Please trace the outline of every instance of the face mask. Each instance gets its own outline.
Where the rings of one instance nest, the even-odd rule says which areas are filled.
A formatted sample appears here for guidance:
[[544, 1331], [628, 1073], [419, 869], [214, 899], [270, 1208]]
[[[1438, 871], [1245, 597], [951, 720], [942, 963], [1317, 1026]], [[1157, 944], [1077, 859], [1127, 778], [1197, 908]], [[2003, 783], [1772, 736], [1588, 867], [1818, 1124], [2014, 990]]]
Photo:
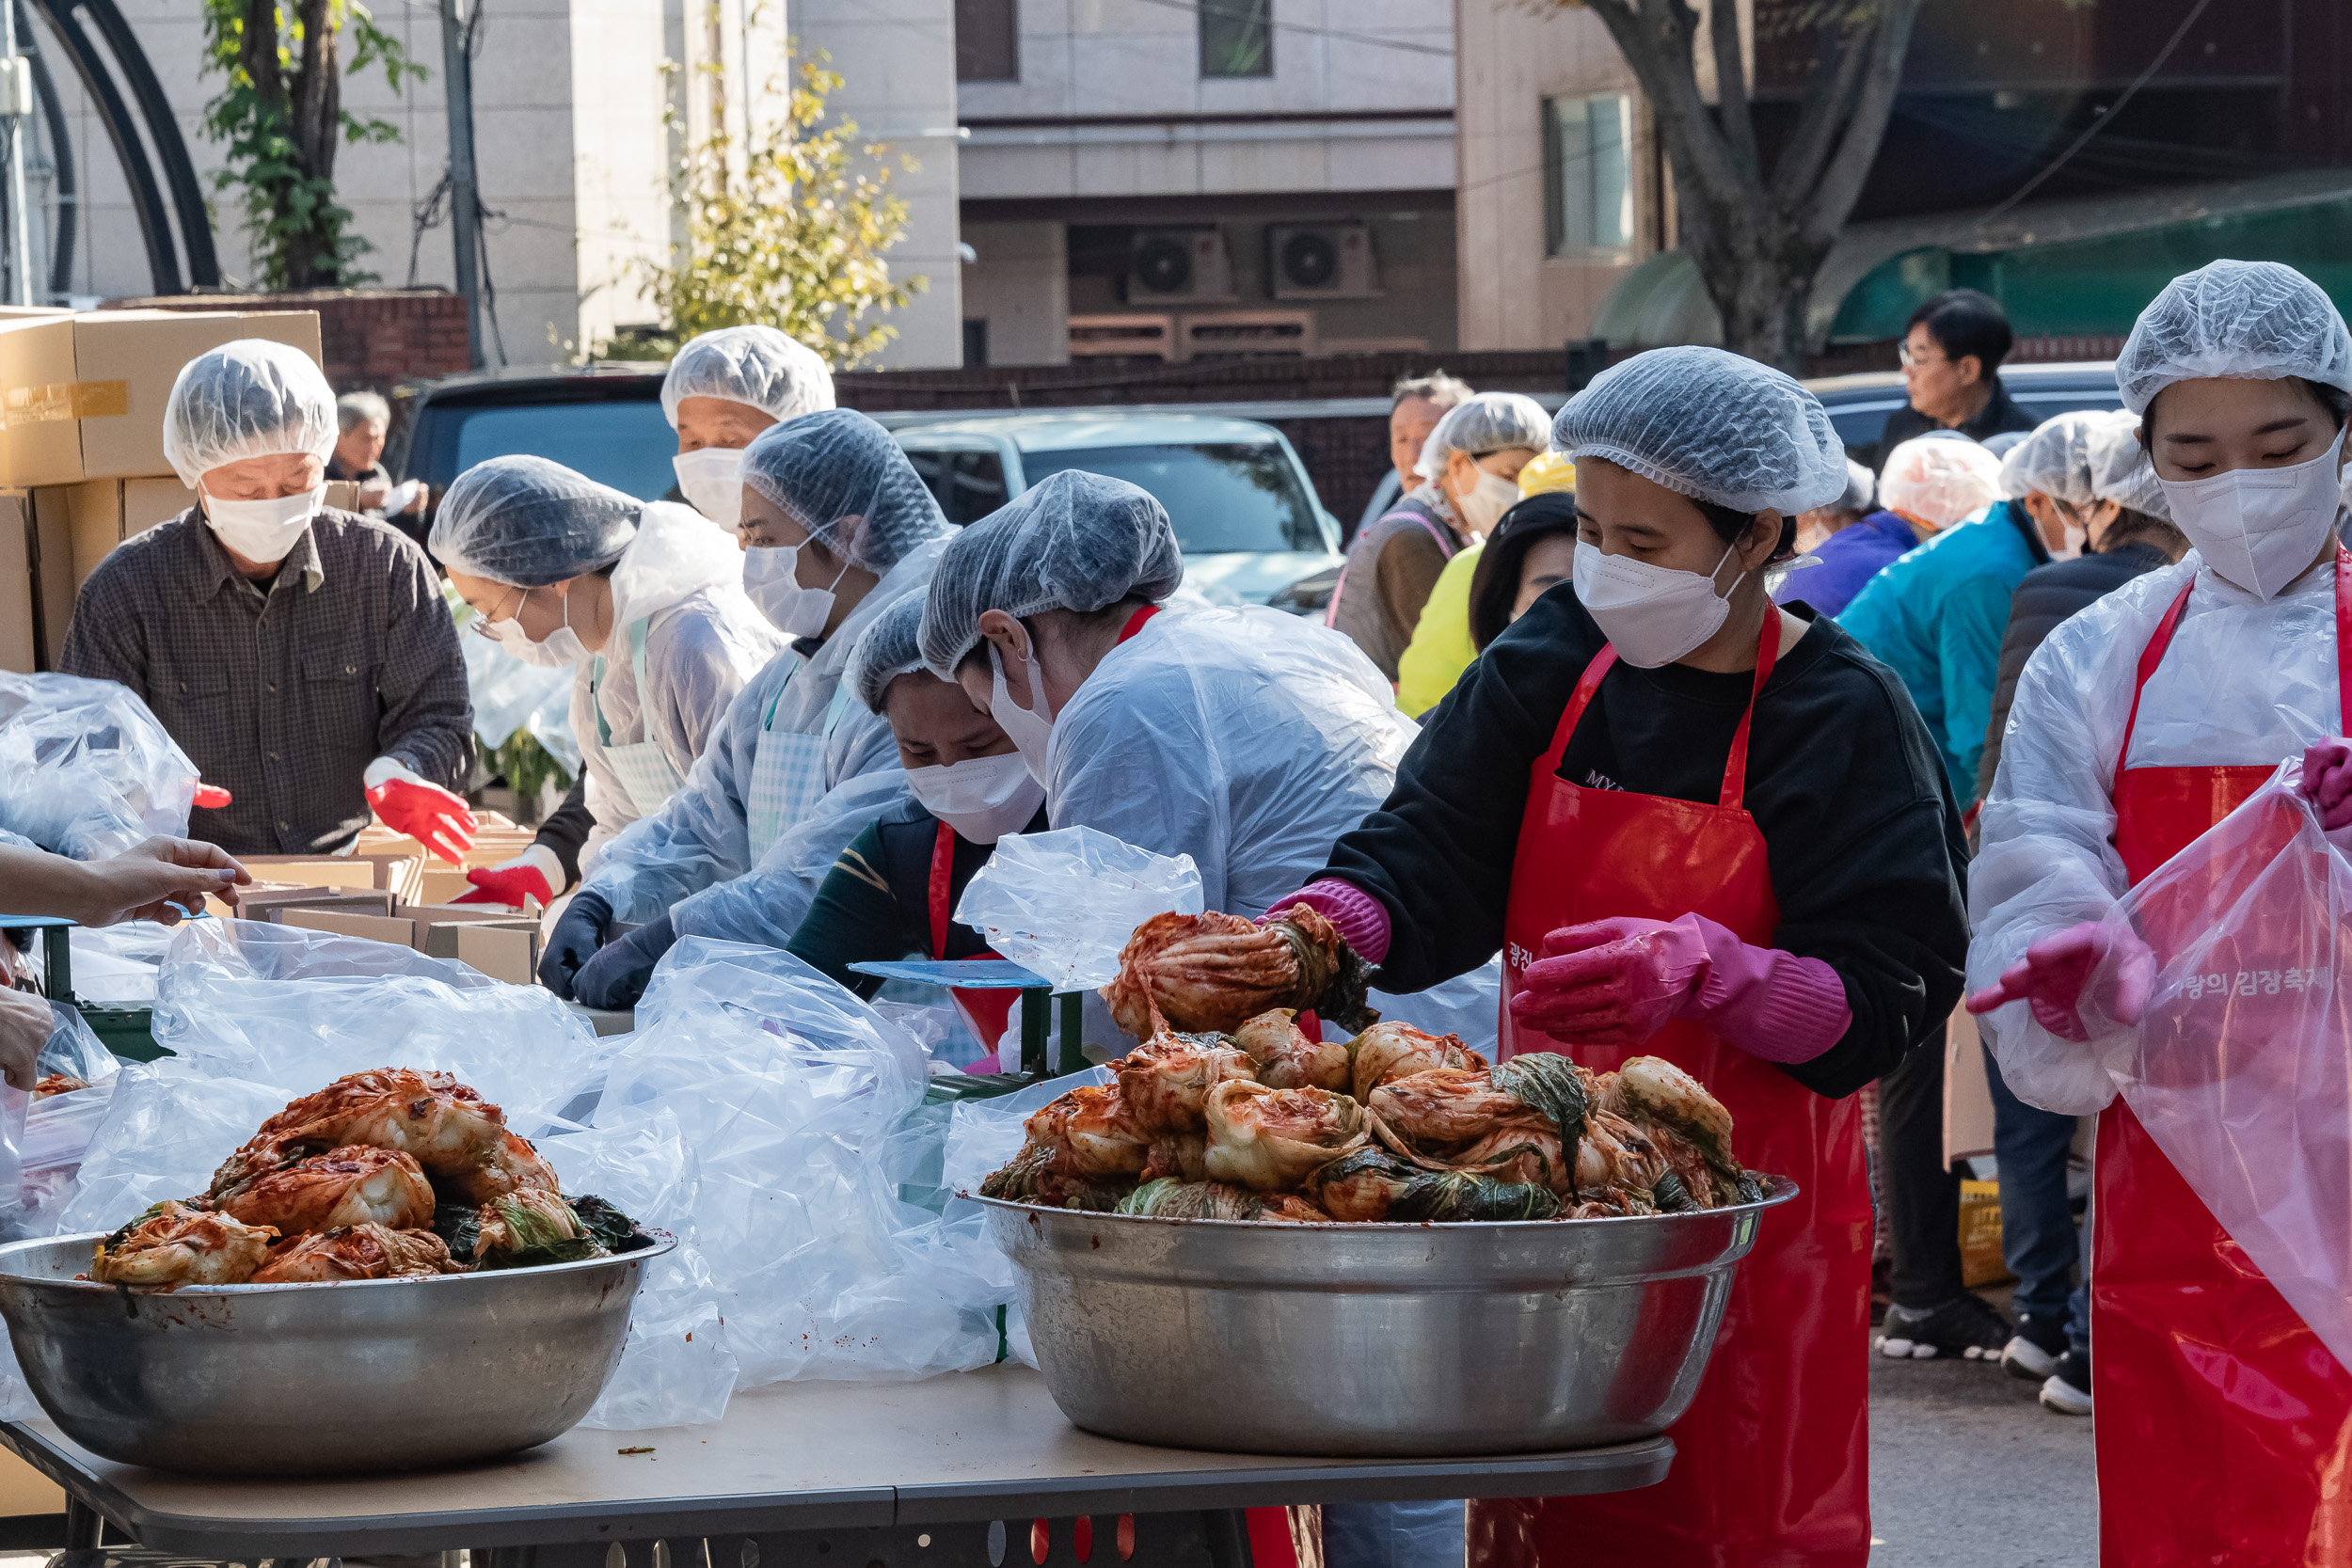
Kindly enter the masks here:
[[264, 564], [281, 562], [292, 550], [323, 505], [325, 483], [316, 488], [286, 497], [262, 500], [232, 500], [203, 495], [202, 502], [205, 520], [227, 547], [245, 559]]
[[568, 624], [568, 594], [564, 603], [564, 624], [542, 641], [532, 641], [516, 617], [485, 624], [487, 634], [504, 649], [524, 663], [541, 668], [560, 668], [579, 664], [593, 657]]
[[988, 644], [994, 675], [990, 712], [1008, 736], [1012, 739], [1029, 773], [1042, 785], [1048, 782], [1047, 758], [1053, 724], [1038, 665], [1034, 641], [1026, 663], [1032, 705], [1028, 710], [1019, 707], [1010, 700], [1001, 657], [993, 642]]
[[2281, 468], [2234, 470], [2194, 482], [2158, 481], [2169, 503], [2172, 520], [2217, 575], [2267, 601], [2311, 567], [2334, 522], [2339, 500], [2337, 462], [2344, 440], [2341, 430], [2325, 453], [2308, 462]]
[[1005, 834], [1019, 831], [1033, 817], [1045, 797], [1044, 787], [1029, 770], [1025, 756], [1018, 752], [967, 759], [957, 764], [909, 768], [904, 775], [911, 793], [928, 810], [970, 843], [991, 846]]
[[732, 531], [740, 521], [741, 497], [740, 467], [742, 453], [739, 449], [707, 448], [676, 454], [673, 460], [680, 490], [694, 508], [712, 522]]
[[1521, 499], [1516, 483], [1481, 468], [1475, 484], [1464, 495], [1454, 499], [1456, 511], [1472, 532], [1482, 537], [1490, 532], [1502, 514]]
[[2053, 553], [2054, 559], [2062, 561], [2079, 559], [2087, 542], [2088, 535], [2086, 527], [2070, 520], [2062, 523], [2064, 541], [2061, 550]]
[[755, 546], [746, 552], [743, 577], [745, 591], [766, 618], [788, 638], [821, 638], [835, 603], [834, 588], [847, 569], [846, 563], [829, 587], [815, 590], [799, 584], [796, 576], [799, 546]]
[[[1604, 554], [1598, 546], [1580, 540], [1576, 546], [1573, 577], [1576, 594], [1625, 663], [1641, 668], [1656, 668], [1681, 658], [1711, 637], [1728, 618], [1728, 597], [1715, 593], [1713, 576], [1661, 566], [1628, 557]], [[1714, 571], [1732, 556], [1728, 546]]]

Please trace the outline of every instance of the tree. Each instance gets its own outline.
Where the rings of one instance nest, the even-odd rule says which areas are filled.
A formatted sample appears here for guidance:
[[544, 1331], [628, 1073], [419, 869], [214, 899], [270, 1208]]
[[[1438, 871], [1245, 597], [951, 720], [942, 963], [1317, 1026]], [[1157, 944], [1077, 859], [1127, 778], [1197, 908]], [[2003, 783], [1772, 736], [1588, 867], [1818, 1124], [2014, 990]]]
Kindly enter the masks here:
[[228, 145], [227, 166], [215, 177], [217, 189], [244, 189], [245, 226], [266, 288], [274, 290], [346, 286], [373, 277], [354, 264], [369, 244], [348, 229], [353, 215], [337, 202], [332, 174], [339, 142], [396, 142], [399, 128], [386, 120], [356, 115], [342, 107], [339, 40], [347, 26], [354, 45], [349, 69], [354, 74], [380, 66], [393, 89], [428, 74], [357, 0], [204, 0], [208, 72], [225, 76], [225, 89], [205, 107], [206, 135]]
[[816, 349], [837, 368], [849, 368], [879, 352], [897, 329], [868, 317], [905, 305], [928, 285], [921, 276], [894, 282], [883, 253], [904, 234], [908, 204], [888, 191], [887, 144], [859, 142], [857, 124], [845, 119], [824, 127], [826, 97], [843, 84], [819, 55], [802, 62], [782, 119], [740, 147], [723, 122], [682, 159], [672, 184], [680, 230], [666, 265], [649, 267], [649, 292], [669, 325], [670, 338], [629, 344], [628, 350], [666, 356], [679, 341], [714, 328], [749, 324], [771, 325]]
[[1705, 0], [1718, 102], [1710, 107], [1701, 96], [1696, 57], [1699, 12], [1684, 0], [1535, 0], [1545, 9], [1584, 6], [1604, 23], [1650, 103], [1656, 130], [1674, 170], [1680, 246], [1692, 256], [1723, 320], [1726, 346], [1796, 374], [1802, 371], [1813, 282], [1853, 207], [1880, 147], [1920, 0], [1755, 0], [1759, 36], [1813, 35], [1815, 66], [1796, 120], [1769, 170], [1762, 167], [1738, 25], [1738, 0]]

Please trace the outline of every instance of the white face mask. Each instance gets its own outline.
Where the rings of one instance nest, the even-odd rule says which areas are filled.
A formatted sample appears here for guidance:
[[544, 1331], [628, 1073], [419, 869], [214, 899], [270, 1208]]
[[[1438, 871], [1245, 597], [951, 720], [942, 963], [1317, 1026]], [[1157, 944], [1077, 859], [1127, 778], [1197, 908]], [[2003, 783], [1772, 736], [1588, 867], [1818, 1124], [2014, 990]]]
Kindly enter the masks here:
[[2174, 522], [2217, 576], [2266, 601], [2281, 592], [2313, 563], [2335, 520], [2339, 500], [2337, 462], [2345, 437], [2341, 430], [2322, 456], [2291, 467], [2269, 469], [2238, 469], [2190, 483], [2159, 479]]
[[905, 771], [906, 784], [917, 801], [968, 842], [991, 846], [1005, 834], [1020, 831], [1033, 817], [1045, 797], [1044, 787], [1031, 772], [1019, 751], [999, 755], [972, 758], [951, 765], [916, 768]]
[[830, 586], [822, 589], [804, 588], [796, 578], [799, 546], [750, 547], [745, 556], [743, 578], [745, 592], [771, 625], [789, 638], [821, 638], [835, 603], [834, 588], [847, 569], [846, 562]]
[[201, 495], [204, 519], [227, 547], [247, 560], [263, 564], [278, 562], [289, 555], [322, 506], [326, 488], [323, 482], [318, 487], [288, 497], [261, 500], [233, 500]]
[[[1576, 545], [1573, 578], [1576, 594], [1625, 663], [1641, 668], [1656, 668], [1677, 660], [1708, 640], [1728, 618], [1728, 596], [1716, 594], [1713, 572], [1703, 574], [1657, 565], [1629, 557], [1604, 554], [1598, 546], [1580, 540]], [[1732, 556], [1728, 545], [1715, 570]]]
[[1492, 531], [1502, 515], [1521, 499], [1517, 483], [1480, 467], [1476, 483], [1466, 494], [1454, 498], [1455, 510], [1471, 531], [1483, 538]]
[[2059, 561], [2074, 560], [2080, 557], [2086, 545], [2088, 536], [2086, 527], [2069, 519], [2062, 522], [2063, 533], [2063, 544], [2060, 549], [2053, 552], [2054, 559]]
[[1009, 737], [1012, 739], [1028, 771], [1041, 785], [1048, 783], [1047, 763], [1053, 722], [1041, 681], [1034, 641], [1026, 663], [1032, 707], [1024, 709], [1013, 703], [1009, 692], [1002, 659], [993, 642], [988, 644], [994, 679], [990, 712]]
[[709, 520], [732, 531], [739, 525], [741, 506], [740, 449], [707, 448], [676, 454], [673, 460], [680, 489], [690, 503]]
[[582, 663], [594, 657], [568, 624], [568, 594], [564, 595], [564, 625], [543, 641], [532, 641], [516, 617], [484, 624], [486, 633], [506, 651], [526, 664], [546, 668], [560, 668]]

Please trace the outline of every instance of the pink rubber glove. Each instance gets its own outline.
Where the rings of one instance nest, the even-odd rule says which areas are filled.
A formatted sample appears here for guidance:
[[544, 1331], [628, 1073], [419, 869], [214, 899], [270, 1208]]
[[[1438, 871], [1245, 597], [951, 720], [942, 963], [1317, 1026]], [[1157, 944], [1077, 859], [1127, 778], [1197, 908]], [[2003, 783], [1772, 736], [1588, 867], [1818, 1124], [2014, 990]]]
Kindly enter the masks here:
[[1349, 882], [1334, 878], [1318, 878], [1298, 892], [1274, 900], [1264, 920], [1295, 904], [1305, 904], [1330, 921], [1350, 947], [1368, 963], [1377, 964], [1385, 960], [1391, 940], [1391, 919], [1384, 905], [1376, 898]]
[[363, 777], [366, 798], [379, 819], [395, 831], [417, 838], [437, 856], [453, 865], [461, 864], [463, 852], [471, 845], [477, 823], [462, 798], [426, 781], [392, 758], [379, 758], [370, 764]]
[[230, 805], [232, 800], [231, 793], [224, 787], [205, 784], [199, 781], [196, 786], [192, 803], [196, 808], [217, 809]]
[[1707, 943], [1694, 914], [1673, 923], [1620, 916], [1555, 929], [1545, 938], [1542, 957], [1523, 970], [1524, 988], [1510, 998], [1514, 1021], [1570, 1043], [1601, 1046], [1637, 1046], [1651, 1037], [1694, 998], [1708, 963]]
[[1973, 1014], [1983, 1014], [2012, 1001], [2026, 1001], [2037, 1022], [2051, 1034], [2072, 1041], [2087, 1042], [2091, 1035], [2080, 1013], [2085, 1003], [2121, 1025], [2135, 1024], [2144, 1012], [2156, 969], [2153, 952], [2127, 929], [2097, 922], [2085, 921], [2029, 945], [2023, 959], [2002, 974], [1997, 984], [1966, 998], [1966, 1008]]
[[2306, 748], [2297, 792], [2316, 805], [2324, 831], [2332, 832], [2352, 825], [2352, 741], [2337, 737]]
[[543, 909], [553, 901], [555, 884], [563, 878], [561, 863], [553, 851], [536, 843], [519, 856], [493, 867], [469, 869], [466, 877], [475, 890], [453, 900], [457, 904], [485, 903], [522, 908], [526, 897], [535, 897]]

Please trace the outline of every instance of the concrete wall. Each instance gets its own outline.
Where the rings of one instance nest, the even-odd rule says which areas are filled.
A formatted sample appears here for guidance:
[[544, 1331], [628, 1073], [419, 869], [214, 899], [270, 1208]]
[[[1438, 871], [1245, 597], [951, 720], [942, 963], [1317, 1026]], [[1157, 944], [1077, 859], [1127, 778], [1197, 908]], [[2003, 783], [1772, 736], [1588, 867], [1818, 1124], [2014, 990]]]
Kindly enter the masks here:
[[962, 237], [977, 259], [961, 266], [962, 317], [987, 323], [987, 362], [997, 365], [1067, 364], [1070, 301], [1066, 228], [1058, 223], [976, 223], [962, 226]]

